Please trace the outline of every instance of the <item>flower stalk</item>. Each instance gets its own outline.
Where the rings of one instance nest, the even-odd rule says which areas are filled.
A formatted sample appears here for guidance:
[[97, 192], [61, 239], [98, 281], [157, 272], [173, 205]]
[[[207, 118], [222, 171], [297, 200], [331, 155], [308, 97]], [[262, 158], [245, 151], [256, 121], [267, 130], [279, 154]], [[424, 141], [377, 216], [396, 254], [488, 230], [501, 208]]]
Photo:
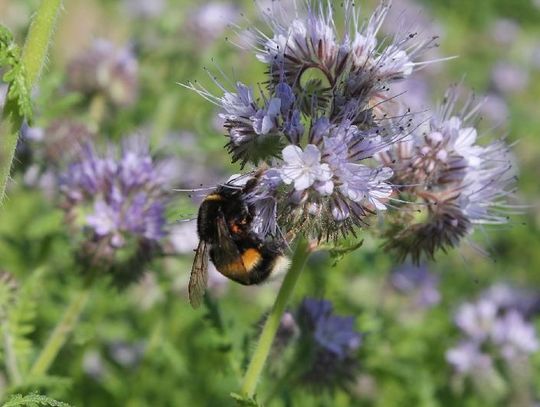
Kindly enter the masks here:
[[285, 277], [279, 291], [273, 307], [266, 321], [245, 375], [241, 390], [242, 395], [248, 398], [253, 398], [259, 378], [261, 374], [270, 351], [275, 336], [286, 307], [295, 287], [310, 252], [308, 243], [306, 239], [300, 238], [297, 243], [290, 268]]
[[59, 352], [65, 344], [70, 335], [77, 323], [81, 314], [87, 303], [91, 293], [92, 284], [90, 283], [80, 292], [74, 296], [72, 300], [61, 319], [50, 336], [45, 346], [42, 350], [35, 362], [30, 371], [31, 376], [41, 376], [45, 375], [56, 358]]
[[[22, 62], [25, 69], [27, 86], [30, 89], [34, 86], [39, 76], [46, 61], [47, 52], [49, 47], [56, 23], [57, 17], [62, 6], [62, 0], [43, 0], [30, 27], [23, 51], [22, 58]], [[20, 129], [25, 118], [21, 114], [16, 100], [12, 99], [6, 101], [3, 111], [2, 118], [2, 125], [0, 128], [0, 204], [3, 202], [18, 139]]]

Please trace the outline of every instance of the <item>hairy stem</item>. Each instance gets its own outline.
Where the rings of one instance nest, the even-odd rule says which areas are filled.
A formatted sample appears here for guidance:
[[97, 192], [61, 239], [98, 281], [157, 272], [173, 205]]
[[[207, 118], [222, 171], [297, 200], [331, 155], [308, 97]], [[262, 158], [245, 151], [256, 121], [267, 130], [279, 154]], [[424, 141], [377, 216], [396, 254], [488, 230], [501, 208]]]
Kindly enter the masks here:
[[246, 373], [244, 379], [241, 390], [243, 396], [253, 398], [259, 378], [269, 354], [275, 336], [285, 309], [294, 289], [308, 256], [309, 252], [308, 242], [304, 239], [300, 238], [297, 244], [290, 268], [285, 277], [279, 291], [273, 307], [265, 323]]
[[29, 373], [33, 376], [40, 376], [45, 375], [61, 349], [64, 345], [76, 325], [83, 310], [89, 298], [91, 290], [91, 285], [88, 285], [72, 299], [62, 318], [55, 328], [31, 369]]
[[[23, 51], [22, 60], [26, 73], [26, 77], [28, 88], [31, 89], [36, 82], [46, 61], [47, 52], [49, 47], [56, 23], [57, 17], [62, 5], [62, 0], [43, 0], [40, 5], [30, 27]], [[0, 205], [3, 201], [8, 183], [20, 129], [25, 118], [19, 113], [19, 108], [16, 100], [12, 99], [7, 101], [4, 107], [2, 115], [2, 124], [0, 127]]]

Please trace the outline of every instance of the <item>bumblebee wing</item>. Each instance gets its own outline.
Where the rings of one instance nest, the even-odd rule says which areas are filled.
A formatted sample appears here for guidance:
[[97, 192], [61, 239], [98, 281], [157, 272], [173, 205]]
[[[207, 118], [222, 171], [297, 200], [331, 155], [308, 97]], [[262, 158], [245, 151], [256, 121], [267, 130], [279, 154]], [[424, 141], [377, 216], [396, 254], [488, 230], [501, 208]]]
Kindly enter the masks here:
[[189, 293], [189, 300], [192, 307], [197, 309], [201, 304], [206, 289], [208, 278], [208, 245], [206, 241], [201, 240], [198, 245], [195, 256], [191, 272], [188, 289]]
[[241, 282], [246, 278], [247, 272], [238, 248], [231, 235], [228, 228], [224, 216], [217, 217], [217, 231], [218, 239], [215, 245], [212, 246], [212, 261], [219, 272], [236, 281]]

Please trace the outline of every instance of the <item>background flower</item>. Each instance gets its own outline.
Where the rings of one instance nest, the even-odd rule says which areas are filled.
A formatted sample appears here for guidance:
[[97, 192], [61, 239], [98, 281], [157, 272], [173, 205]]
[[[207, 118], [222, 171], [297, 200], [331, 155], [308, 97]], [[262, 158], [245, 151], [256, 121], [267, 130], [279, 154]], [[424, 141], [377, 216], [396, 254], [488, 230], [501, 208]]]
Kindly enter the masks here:
[[147, 145], [142, 140], [132, 139], [125, 142], [118, 156], [112, 149], [104, 155], [98, 155], [92, 145], [88, 144], [84, 147], [79, 159], [71, 164], [61, 178], [60, 189], [65, 199], [63, 206], [75, 237], [80, 247], [79, 254], [87, 268], [105, 267], [113, 269], [113, 277], [119, 281], [136, 279], [144, 269], [145, 265], [159, 250], [160, 242], [165, 236], [166, 178], [149, 154]]

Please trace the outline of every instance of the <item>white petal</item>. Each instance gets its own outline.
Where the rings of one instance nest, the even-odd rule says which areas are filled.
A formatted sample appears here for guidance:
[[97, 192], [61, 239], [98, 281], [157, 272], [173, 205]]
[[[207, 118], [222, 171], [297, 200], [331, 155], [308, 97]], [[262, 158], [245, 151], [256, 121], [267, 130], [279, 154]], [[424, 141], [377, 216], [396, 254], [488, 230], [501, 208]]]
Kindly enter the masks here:
[[302, 159], [305, 164], [305, 165], [310, 167], [314, 165], [319, 163], [321, 158], [321, 153], [319, 149], [314, 145], [313, 144], [309, 144], [305, 147]]
[[317, 175], [317, 179], [321, 181], [329, 181], [333, 176], [332, 170], [330, 168], [328, 164], [325, 163], [320, 165], [318, 174]]
[[302, 176], [303, 173], [300, 167], [296, 166], [284, 166], [281, 170], [280, 174], [282, 179], [286, 184], [290, 184], [298, 178]]
[[383, 211], [387, 209], [385, 205], [383, 203], [376, 199], [371, 198], [369, 200], [372, 205], [374, 205], [377, 210]]
[[315, 179], [314, 175], [308, 172], [304, 173], [295, 179], [294, 186], [296, 191], [302, 191], [308, 188], [314, 183]]
[[282, 156], [284, 161], [290, 164], [302, 164], [302, 150], [300, 147], [293, 145], [289, 145], [283, 149], [282, 152]]
[[315, 184], [315, 188], [320, 195], [327, 196], [333, 194], [334, 184], [332, 181], [328, 180], [329, 181], [326, 181]]

